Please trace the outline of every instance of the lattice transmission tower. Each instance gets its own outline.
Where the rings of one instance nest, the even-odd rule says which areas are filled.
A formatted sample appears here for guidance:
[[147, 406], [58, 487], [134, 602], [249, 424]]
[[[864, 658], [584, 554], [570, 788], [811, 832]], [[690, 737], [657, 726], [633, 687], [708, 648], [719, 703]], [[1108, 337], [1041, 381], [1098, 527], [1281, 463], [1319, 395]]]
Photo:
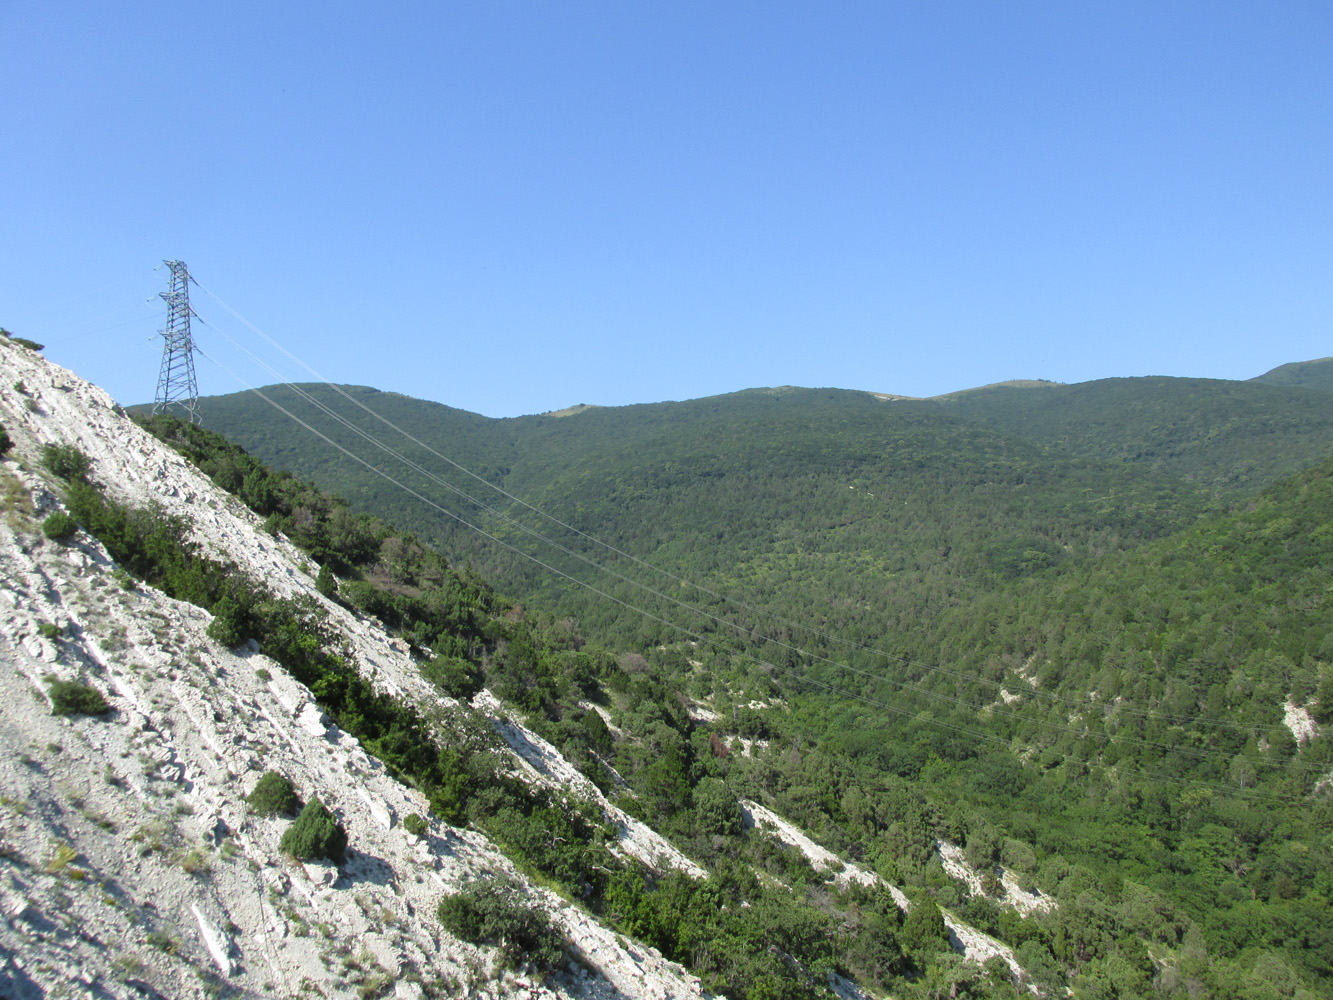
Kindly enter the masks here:
[[198, 392], [193, 359], [194, 350], [190, 322], [194, 313], [189, 303], [188, 285], [192, 281], [184, 261], [163, 261], [171, 270], [169, 290], [160, 294], [169, 307], [166, 327], [160, 331], [165, 340], [154, 408], [154, 414], [177, 410], [192, 423], [199, 423]]

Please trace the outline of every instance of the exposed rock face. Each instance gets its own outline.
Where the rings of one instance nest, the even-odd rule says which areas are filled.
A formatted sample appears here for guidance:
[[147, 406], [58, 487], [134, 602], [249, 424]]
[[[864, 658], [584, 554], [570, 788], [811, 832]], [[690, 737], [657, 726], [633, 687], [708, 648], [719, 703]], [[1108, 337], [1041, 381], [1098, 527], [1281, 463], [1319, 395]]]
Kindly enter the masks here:
[[[38, 525], [60, 502], [34, 470], [43, 443], [73, 443], [93, 460], [92, 476], [114, 496], [141, 505], [153, 502], [188, 520], [194, 539], [283, 595], [315, 594], [315, 565], [286, 543], [263, 534], [251, 513], [126, 419], [105, 393], [19, 346], [0, 342], [0, 418], [16, 445], [0, 469], [0, 856], [0, 995], [13, 996], [193, 997], [217, 994], [222, 985], [244, 997], [456, 994], [464, 986], [479, 994], [610, 998], [702, 995], [696, 980], [649, 949], [627, 944], [587, 914], [542, 889], [527, 888], [565, 932], [577, 962], [548, 978], [494, 972], [492, 952], [451, 938], [434, 917], [440, 896], [492, 872], [526, 883], [484, 836], [433, 821], [425, 838], [408, 836], [402, 816], [429, 811], [422, 796], [397, 782], [347, 734], [332, 725], [304, 688], [254, 649], [224, 650], [205, 636], [209, 614], [145, 588], [121, 589], [106, 551], [82, 533], [64, 545], [44, 538]], [[290, 861], [277, 848], [289, 820], [254, 815], [244, 800], [266, 769], [282, 771], [306, 800], [317, 795], [346, 826], [352, 851], [343, 866]], [[325, 601], [365, 673], [383, 689], [428, 703], [440, 701], [401, 648], [376, 627]], [[113, 708], [107, 716], [54, 716], [47, 693], [49, 679], [84, 681], [102, 693]], [[527, 743], [546, 780], [564, 780], [559, 756], [510, 721], [511, 743]], [[626, 850], [659, 845], [647, 832], [626, 837]], [[503, 723], [503, 706], [488, 700], [483, 708]]]

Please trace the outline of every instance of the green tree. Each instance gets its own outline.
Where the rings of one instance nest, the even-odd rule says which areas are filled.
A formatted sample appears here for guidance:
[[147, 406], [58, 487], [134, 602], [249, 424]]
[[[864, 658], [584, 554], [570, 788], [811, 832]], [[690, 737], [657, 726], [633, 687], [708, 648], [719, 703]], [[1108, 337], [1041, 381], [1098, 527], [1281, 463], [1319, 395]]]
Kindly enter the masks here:
[[73, 536], [78, 531], [78, 523], [68, 514], [60, 511], [56, 511], [46, 517], [43, 522], [42, 529], [45, 536], [50, 539], [63, 542]]
[[465, 941], [496, 945], [506, 967], [517, 968], [524, 959], [543, 972], [557, 967], [563, 959], [563, 939], [539, 907], [527, 901], [514, 885], [493, 880], [489, 880], [442, 898], [436, 914], [446, 930]]
[[919, 894], [913, 901], [898, 933], [898, 939], [903, 949], [919, 968], [925, 968], [935, 954], [949, 951], [950, 947], [947, 927], [944, 922], [942, 913], [934, 900], [924, 894]]
[[316, 579], [316, 588], [319, 593], [327, 598], [334, 599], [338, 593], [338, 582], [327, 562], [322, 564]]

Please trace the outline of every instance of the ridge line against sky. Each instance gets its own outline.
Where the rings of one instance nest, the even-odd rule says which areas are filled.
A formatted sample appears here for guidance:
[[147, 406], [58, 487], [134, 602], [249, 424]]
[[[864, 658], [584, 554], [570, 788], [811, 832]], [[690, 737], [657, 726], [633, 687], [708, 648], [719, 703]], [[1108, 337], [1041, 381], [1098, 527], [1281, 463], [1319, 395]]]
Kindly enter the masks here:
[[[760, 385], [820, 385], [926, 397], [1015, 378], [1070, 382], [1143, 374], [1249, 379], [1282, 364], [1333, 354], [1333, 7], [1324, 2], [1011, 4], [571, 3], [324, 4], [317, 19], [297, 5], [48, 4], [19, 0], [0, 7], [10, 72], [0, 103], [7, 152], [0, 164], [6, 239], [0, 242], [0, 325], [48, 345], [48, 355], [129, 403], [152, 399], [161, 349], [163, 258], [183, 258], [205, 286], [332, 382], [366, 384], [492, 416], [708, 396]], [[233, 336], [294, 381], [310, 380], [196, 288], [200, 343], [254, 386], [276, 381], [225, 342]], [[245, 387], [200, 358], [200, 390], [209, 395]]]

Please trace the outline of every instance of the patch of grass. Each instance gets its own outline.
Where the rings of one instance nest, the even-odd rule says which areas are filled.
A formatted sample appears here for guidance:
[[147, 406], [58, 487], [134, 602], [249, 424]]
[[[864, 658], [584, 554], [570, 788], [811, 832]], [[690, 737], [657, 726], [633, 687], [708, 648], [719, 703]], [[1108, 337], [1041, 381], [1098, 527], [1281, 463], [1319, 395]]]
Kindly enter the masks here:
[[60, 638], [63, 634], [63, 630], [60, 626], [50, 623], [41, 623], [38, 627], [38, 632], [43, 638], [52, 639], [52, 640]]
[[160, 950], [169, 955], [174, 955], [179, 951], [180, 941], [161, 931], [151, 931], [146, 937], [146, 942], [151, 946]]
[[54, 852], [44, 865], [44, 870], [49, 874], [58, 874], [64, 871], [78, 856], [77, 852], [68, 844], [57, 842], [54, 847]]
[[134, 953], [127, 952], [120, 955], [114, 960], [115, 964], [128, 974], [133, 975], [137, 975], [143, 972], [145, 965], [143, 961]]

